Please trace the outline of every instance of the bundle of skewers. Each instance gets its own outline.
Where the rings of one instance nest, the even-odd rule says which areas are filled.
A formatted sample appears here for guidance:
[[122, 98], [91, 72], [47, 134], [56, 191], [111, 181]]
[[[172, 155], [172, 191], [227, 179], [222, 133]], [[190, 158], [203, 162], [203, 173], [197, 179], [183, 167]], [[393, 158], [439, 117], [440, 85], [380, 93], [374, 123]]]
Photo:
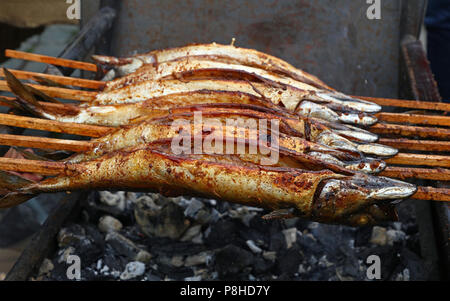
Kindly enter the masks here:
[[[6, 79], [0, 82], [0, 90], [12, 92], [15, 96], [0, 98], [0, 103], [26, 115], [1, 114], [0, 124], [90, 137], [92, 140], [72, 140], [30, 136], [0, 135], [0, 145], [70, 152], [65, 158], [54, 159], [58, 153], [47, 151], [42, 155], [21, 151], [25, 159], [0, 158], [0, 207], [10, 207], [22, 203], [40, 193], [86, 189], [147, 191], [158, 192], [168, 196], [194, 195], [271, 209], [265, 218], [287, 218], [297, 216], [321, 222], [354, 225], [367, 225], [396, 219], [395, 205], [400, 200], [411, 197], [423, 200], [450, 201], [449, 188], [421, 187], [399, 180], [407, 178], [446, 181], [450, 179], [450, 161], [448, 156], [401, 153], [395, 148], [419, 151], [449, 152], [450, 117], [436, 115], [381, 113], [383, 105], [437, 111], [449, 111], [449, 104], [349, 96], [335, 90], [314, 76], [294, 67], [283, 60], [258, 51], [213, 43], [160, 50], [125, 58], [93, 55], [94, 64], [8, 50], [6, 56], [95, 72], [104, 76], [101, 81], [3, 69], [0, 74]], [[377, 134], [399, 134], [404, 137], [416, 136], [423, 140], [379, 138]], [[36, 173], [46, 177], [35, 182], [23, 177], [20, 173]], [[394, 167], [394, 164], [423, 166], [419, 168]], [[425, 126], [391, 124], [387, 122], [413, 123]], [[181, 148], [174, 146], [174, 141], [185, 142]], [[23, 83], [19, 80], [32, 80], [40, 84]], [[265, 125], [262, 121], [268, 121], [273, 127]]]

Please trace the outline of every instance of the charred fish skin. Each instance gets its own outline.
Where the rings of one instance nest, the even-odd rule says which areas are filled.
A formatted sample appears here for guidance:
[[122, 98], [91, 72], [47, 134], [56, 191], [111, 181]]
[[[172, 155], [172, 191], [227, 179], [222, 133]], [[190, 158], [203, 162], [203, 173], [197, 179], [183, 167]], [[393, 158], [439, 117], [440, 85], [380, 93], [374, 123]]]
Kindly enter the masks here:
[[[179, 137], [187, 137], [191, 138], [202, 137], [207, 129], [207, 136], [217, 141], [223, 139], [233, 141], [233, 143], [241, 141], [245, 144], [248, 139], [266, 139], [261, 133], [258, 128], [245, 128], [233, 126], [221, 125], [205, 120], [203, 124], [199, 127], [194, 124], [183, 125], [182, 127], [176, 127], [166, 124], [144, 122], [133, 127], [118, 130], [103, 137], [92, 140], [92, 143], [96, 146], [91, 150], [71, 157], [65, 162], [77, 163], [97, 158], [109, 152], [117, 151], [121, 149], [139, 146], [154, 142], [161, 139], [175, 139]], [[333, 164], [353, 170], [371, 173], [377, 173], [382, 171], [385, 166], [384, 162], [373, 159], [368, 161], [360, 158], [354, 154], [340, 151], [307, 141], [301, 138], [289, 136], [281, 133], [275, 133], [279, 137], [275, 137], [278, 148], [288, 151], [294, 156], [309, 155], [325, 163]]]
[[328, 86], [315, 76], [294, 67], [285, 61], [265, 53], [256, 50], [237, 47], [233, 45], [224, 45], [216, 43], [208, 44], [194, 44], [181, 47], [158, 50], [128, 58], [120, 59], [112, 57], [93, 55], [94, 60], [101, 64], [114, 65], [121, 68], [121, 73], [125, 74], [134, 72], [146, 64], [155, 64], [170, 61], [178, 60], [185, 57], [204, 57], [212, 59], [221, 60], [263, 69], [288, 76], [326, 90], [334, 90]]
[[[253, 102], [267, 105], [271, 104], [286, 108], [288, 111], [300, 113], [305, 116], [312, 117], [316, 114], [320, 118], [333, 122], [340, 122], [370, 126], [378, 121], [375, 117], [356, 111], [346, 105], [333, 106], [333, 109], [326, 107], [330, 104], [326, 99], [318, 97], [314, 91], [303, 90], [288, 86], [281, 88], [270, 86], [265, 84], [234, 80], [212, 79], [207, 80], [197, 79], [186, 81], [174, 80], [166, 79], [168, 80], [145, 81], [127, 86], [111, 91], [102, 92], [98, 94], [92, 104], [99, 105], [104, 105], [134, 103], [143, 101], [150, 102], [152, 98], [157, 102], [169, 96], [176, 97], [179, 95], [190, 95], [194, 96], [200, 93], [210, 93], [213, 98], [216, 93], [222, 93], [224, 97], [228, 98], [232, 95], [239, 97], [245, 96], [248, 98], [253, 98]], [[332, 109], [345, 110], [345, 112], [336, 112]], [[242, 103], [247, 103], [244, 98]], [[321, 103], [313, 103], [318, 100]], [[237, 102], [235, 101], [223, 101], [226, 102]]]
[[[415, 190], [415, 186], [397, 181], [393, 182], [388, 179], [379, 180], [373, 177], [356, 174], [352, 176], [337, 174], [328, 170], [316, 171], [307, 171], [294, 168], [266, 168], [249, 163], [245, 165], [210, 161], [167, 153], [162, 149], [141, 149], [115, 152], [94, 160], [77, 164], [67, 164], [67, 175], [45, 180], [22, 189], [20, 193], [33, 193], [88, 189], [97, 189], [140, 190], [156, 192], [171, 196], [186, 195], [194, 195], [217, 198], [221, 200], [262, 207], [272, 210], [287, 208], [294, 208], [297, 215], [304, 218], [330, 223], [348, 223], [348, 217], [363, 214], [369, 215], [366, 209], [381, 200], [386, 201], [410, 196]], [[365, 219], [358, 219], [360, 224]], [[367, 223], [372, 222], [366, 218]]]
[[188, 80], [192, 79], [219, 78], [228, 78], [243, 79], [255, 82], [262, 82], [275, 87], [284, 87], [289, 86], [300, 90], [316, 92], [316, 96], [326, 102], [331, 102], [350, 107], [357, 111], [372, 113], [380, 111], [381, 107], [375, 104], [350, 97], [343, 94], [331, 91], [324, 91], [317, 88], [306, 83], [265, 70], [241, 65], [213, 61], [197, 58], [186, 58], [180, 60], [161, 63], [156, 66], [146, 65], [135, 72], [123, 77], [106, 83], [105, 91], [110, 91], [150, 80], [173, 79], [181, 79]]

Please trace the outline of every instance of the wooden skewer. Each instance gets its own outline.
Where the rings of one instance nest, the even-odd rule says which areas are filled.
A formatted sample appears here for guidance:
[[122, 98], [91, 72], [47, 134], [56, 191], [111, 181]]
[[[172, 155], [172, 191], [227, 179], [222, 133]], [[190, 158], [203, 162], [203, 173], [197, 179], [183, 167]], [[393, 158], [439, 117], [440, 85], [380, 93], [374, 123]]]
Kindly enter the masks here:
[[390, 122], [395, 123], [407, 123], [419, 125], [442, 126], [450, 126], [450, 116], [427, 115], [411, 114], [391, 113], [387, 113], [383, 112], [375, 115], [380, 121]]
[[26, 117], [0, 113], [0, 124], [5, 125], [40, 130], [63, 133], [72, 134], [91, 137], [100, 137], [111, 131], [111, 128], [100, 126], [89, 125], [56, 121], [37, 118]]
[[[94, 100], [97, 92], [84, 91], [55, 87], [51, 87], [39, 85], [31, 84], [26, 84], [45, 93], [46, 94], [51, 97], [87, 102]], [[6, 81], [0, 81], [0, 91], [4, 91], [11, 92], [11, 90], [8, 85]]]
[[385, 160], [388, 164], [411, 165], [420, 165], [436, 167], [445, 167], [450, 168], [450, 156], [426, 155], [418, 154], [400, 153], [395, 156], [391, 158]]
[[429, 137], [441, 139], [448, 140], [450, 139], [450, 129], [429, 127], [423, 127], [400, 125], [379, 123], [370, 127], [370, 131], [374, 133], [381, 134], [387, 134], [404, 136], [408, 137], [409, 136], [425, 138], [431, 138]]
[[[405, 136], [411, 136], [425, 138], [432, 137], [442, 139], [450, 139], [450, 129], [427, 127], [406, 126], [404, 125], [389, 124], [377, 123], [369, 129], [375, 133], [384, 134], [389, 134]], [[81, 101], [90, 101], [94, 100], [96, 96], [96, 92], [84, 91], [53, 87], [49, 87], [38, 85], [29, 85], [42, 91], [52, 97], [62, 98]], [[0, 81], [0, 90], [6, 91], [10, 91], [10, 89], [5, 81]]]
[[[5, 52], [5, 56], [12, 58], [27, 60], [46, 63], [61, 66], [85, 70], [97, 72], [98, 68], [95, 64], [78, 61], [59, 58], [13, 50], [6, 49]], [[419, 109], [443, 111], [450, 111], [450, 104], [433, 102], [428, 102], [409, 100], [392, 99], [361, 96], [353, 96], [353, 97], [371, 101], [383, 106], [391, 106], [408, 108]]]
[[[8, 69], [11, 73], [19, 79], [35, 79], [38, 77], [46, 78], [60, 84], [64, 85], [94, 89], [102, 89], [105, 85], [105, 83], [100, 81], [77, 78], [68, 77], [64, 76], [52, 75], [41, 73], [26, 71]], [[0, 76], [5, 77], [4, 73], [2, 69], [0, 69]]]
[[65, 164], [61, 162], [42, 161], [23, 159], [16, 159], [10, 158], [0, 157], [0, 170], [7, 171], [23, 172], [32, 173], [36, 173], [44, 175], [58, 175], [65, 172]]
[[392, 167], [388, 167], [378, 175], [389, 177], [401, 179], [406, 179], [410, 178], [431, 180], [442, 181], [450, 181], [450, 170], [441, 168], [432, 169], [420, 168], [414, 168]]
[[383, 106], [390, 106], [407, 108], [418, 109], [432, 110], [441, 111], [450, 111], [450, 104], [446, 103], [433, 102], [429, 102], [409, 100], [392, 99], [384, 98], [380, 98], [360, 96], [355, 96], [353, 97], [373, 102]]
[[434, 152], [450, 152], [450, 141], [443, 141], [421, 140], [410, 140], [402, 138], [398, 139], [391, 139], [381, 138], [378, 143], [394, 147], [398, 149], [405, 150], [429, 151]]
[[[35, 148], [59, 150], [66, 150], [78, 152], [86, 151], [92, 149], [93, 145], [90, 141], [82, 141], [62, 139], [57, 139], [40, 137], [0, 134], [0, 145], [18, 146]], [[426, 179], [431, 180], [450, 181], [450, 170], [441, 168], [434, 169], [416, 168], [388, 167], [379, 175], [390, 177], [404, 179], [409, 178]], [[427, 159], [424, 159], [420, 164], [427, 165]], [[406, 156], [410, 154], [402, 154]]]
[[437, 201], [441, 201], [450, 202], [450, 189], [446, 188], [423, 187], [422, 187], [418, 187], [417, 192], [411, 197], [414, 199], [422, 200]]
[[[66, 170], [67, 164], [60, 162], [55, 162], [21, 159], [4, 158], [0, 158], [0, 170], [9, 171], [33, 173], [36, 173], [44, 175], [56, 175], [65, 174]], [[414, 199], [423, 200], [446, 201], [446, 202], [450, 201], [450, 189], [441, 188], [425, 187], [418, 187], [418, 190], [416, 194], [411, 197]]]
[[[109, 127], [89, 125], [74, 123], [62, 122], [37, 118], [18, 116], [10, 114], [0, 114], [0, 124], [19, 127], [63, 133], [73, 134], [91, 137], [101, 137], [113, 130]], [[438, 167], [450, 167], [450, 157], [446, 156], [413, 154], [400, 153], [392, 158], [384, 160], [388, 163], [404, 165], [420, 165]], [[10, 138], [4, 142], [12, 143], [7, 145], [24, 146], [24, 139], [19, 139], [16, 143], [17, 137], [25, 137], [23, 136], [7, 136]], [[58, 140], [60, 141], [67, 142], [59, 147], [65, 149], [68, 140]], [[69, 143], [70, 147], [79, 142], [75, 140]], [[37, 139], [40, 137], [29, 137], [32, 139]], [[37, 147], [33, 144], [28, 147]], [[71, 147], [66, 150], [73, 150]], [[83, 140], [83, 144], [88, 143]]]
[[5, 52], [5, 56], [7, 57], [20, 59], [38, 62], [49, 64], [66, 67], [77, 69], [80, 69], [88, 71], [97, 72], [98, 68], [95, 64], [78, 61], [60, 58], [57, 58], [49, 56], [38, 54], [29, 53], [20, 51], [7, 49]]
[[25, 147], [45, 149], [58, 150], [65, 150], [77, 152], [82, 152], [87, 151], [91, 149], [93, 145], [90, 141], [82, 141], [63, 139], [59, 139], [42, 137], [28, 136], [24, 136], [5, 134], [0, 134], [0, 145], [16, 146]]

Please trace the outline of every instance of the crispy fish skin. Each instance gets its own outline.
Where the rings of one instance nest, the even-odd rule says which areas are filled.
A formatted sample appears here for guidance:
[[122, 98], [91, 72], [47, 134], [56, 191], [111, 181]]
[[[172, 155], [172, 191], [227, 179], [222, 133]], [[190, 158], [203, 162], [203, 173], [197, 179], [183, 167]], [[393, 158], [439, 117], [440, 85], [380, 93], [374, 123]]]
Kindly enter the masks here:
[[143, 67], [135, 72], [120, 78], [107, 82], [105, 87], [105, 91], [110, 91], [141, 82], [150, 80], [171, 79], [203, 79], [226, 78], [232, 78], [242, 80], [261, 82], [274, 86], [279, 87], [291, 86], [300, 90], [316, 92], [316, 96], [324, 101], [332, 102], [338, 104], [343, 104], [353, 108], [358, 111], [373, 113], [378, 112], [382, 109], [379, 105], [366, 101], [350, 97], [338, 92], [320, 90], [315, 87], [288, 77], [258, 68], [207, 60], [198, 58], [192, 58], [188, 58], [157, 64], [159, 65], [147, 65]]
[[[239, 104], [248, 104], [257, 105], [270, 108], [279, 111], [286, 110], [263, 98], [253, 95], [236, 91], [220, 91], [200, 90], [197, 91], [178, 93], [157, 97], [140, 102], [108, 105], [98, 105], [82, 106], [76, 107], [76, 113], [65, 114], [61, 112], [51, 112], [38, 104], [27, 103], [22, 100], [22, 105], [33, 111], [37, 112], [41, 116], [45, 118], [65, 122], [70, 122], [99, 125], [112, 126], [117, 126], [129, 124], [131, 120], [144, 115], [152, 116], [156, 112], [188, 105], [230, 103]], [[321, 105], [313, 104], [309, 102], [302, 102], [294, 115], [309, 117], [314, 117], [331, 122], [339, 122], [341, 118], [335, 113], [325, 106]], [[377, 119], [361, 114], [351, 114], [356, 116], [353, 123], [363, 123], [366, 125], [373, 124]]]
[[126, 86], [110, 91], [99, 92], [92, 103], [97, 105], [104, 104], [114, 104], [144, 101], [153, 98], [175, 94], [205, 90], [206, 91], [240, 92], [259, 97], [262, 95], [273, 103], [278, 104], [282, 103], [289, 111], [294, 111], [297, 106], [299, 101], [306, 99], [315, 93], [310, 90], [303, 90], [289, 86], [284, 89], [279, 88], [261, 83], [251, 83], [247, 81], [226, 79], [198, 79], [188, 80], [168, 79], [166, 80], [149, 80]]
[[[65, 162], [77, 163], [97, 158], [107, 153], [120, 150], [121, 149], [143, 145], [163, 139], [172, 139], [186, 135], [190, 138], [206, 136], [215, 141], [224, 139], [233, 143], [244, 143], [248, 140], [255, 140], [268, 139], [265, 137], [261, 137], [261, 132], [256, 128], [242, 128], [234, 126], [227, 126], [204, 120], [202, 125], [198, 129], [197, 125], [189, 124], [179, 128], [166, 124], [153, 124], [144, 122], [133, 127], [125, 128], [91, 141], [96, 146], [91, 150], [71, 157]], [[286, 135], [281, 133], [277, 133], [276, 144], [278, 147], [278, 151], [287, 152], [293, 156], [300, 157], [303, 155], [309, 155], [308, 159], [312, 162], [308, 167], [312, 169], [319, 167], [325, 167], [320, 162], [336, 165], [343, 168], [370, 173], [377, 173], [383, 170], [386, 166], [383, 161], [375, 159], [368, 161], [353, 154], [339, 151], [317, 144], [309, 142], [301, 138]], [[265, 145], [271, 145], [271, 143], [266, 142]], [[312, 161], [314, 158], [317, 162]], [[183, 132], [179, 132], [182, 128]], [[328, 164], [326, 167], [330, 168]]]
[[231, 45], [225, 45], [214, 43], [209, 44], [194, 44], [181, 47], [160, 50], [156, 50], [129, 58], [119, 59], [111, 57], [99, 56], [94, 55], [93, 57], [97, 62], [115, 65], [121, 65], [121, 74], [125, 75], [135, 71], [140, 67], [146, 64], [156, 64], [164, 62], [177, 60], [186, 57], [202, 57], [254, 67], [281, 74], [309, 84], [321, 89], [330, 90], [334, 90], [315, 76], [296, 68], [290, 64], [283, 60], [265, 53], [252, 49], [241, 48]]
[[[5, 206], [14, 195], [30, 195], [43, 192], [51, 192], [84, 189], [98, 189], [139, 190], [157, 192], [169, 196], [190, 195], [214, 198], [241, 204], [263, 207], [271, 210], [292, 209], [296, 216], [329, 223], [343, 223], [357, 226], [379, 221], [380, 217], [370, 213], [369, 209], [380, 200], [378, 191], [383, 190], [381, 199], [404, 198], [415, 192], [414, 186], [385, 178], [376, 178], [359, 174], [353, 175], [342, 175], [328, 170], [316, 171], [306, 171], [294, 168], [264, 167], [250, 163], [240, 164], [228, 161], [219, 156], [213, 159], [207, 155], [191, 157], [187, 155], [173, 155], [165, 148], [147, 146], [143, 148], [123, 150], [86, 162], [75, 164], [66, 163], [66, 171], [64, 175], [42, 181], [38, 183], [30, 184], [0, 200], [1, 206]], [[387, 191], [403, 183], [393, 197]], [[334, 186], [342, 188], [337, 195], [332, 193]], [[332, 181], [328, 186], [328, 181]]]
[[[107, 91], [98, 93], [95, 100], [88, 105], [103, 105], [131, 103], [144, 101], [149, 103], [153, 98], [156, 102], [166, 98], [162, 96], [168, 96], [177, 97], [183, 95], [194, 95], [210, 93], [212, 98], [216, 94], [222, 93], [224, 98], [230, 98], [234, 95], [238, 98], [232, 101], [226, 100], [222, 102], [236, 102], [245, 95], [247, 99], [253, 98], [252, 102], [258, 102], [268, 106], [277, 105], [290, 111], [294, 112], [310, 117], [318, 117], [333, 122], [340, 122], [367, 125], [372, 125], [378, 121], [375, 117], [355, 110], [350, 107], [343, 104], [335, 104], [331, 105], [329, 99], [319, 97], [315, 91], [309, 90], [303, 90], [289, 86], [282, 88], [272, 86], [260, 83], [251, 83], [247, 81], [215, 79], [203, 80], [202, 79], [185, 81], [175, 80], [155, 80], [145, 81], [130, 85], [111, 91]], [[245, 98], [242, 103], [248, 103]]]

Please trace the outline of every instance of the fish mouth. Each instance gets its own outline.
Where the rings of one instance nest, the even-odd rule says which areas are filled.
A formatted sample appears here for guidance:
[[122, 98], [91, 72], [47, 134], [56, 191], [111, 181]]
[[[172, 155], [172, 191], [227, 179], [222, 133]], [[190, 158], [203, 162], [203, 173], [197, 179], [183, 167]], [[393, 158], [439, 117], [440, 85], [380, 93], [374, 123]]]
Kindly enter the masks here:
[[368, 113], [377, 113], [381, 111], [382, 107], [377, 104], [363, 100], [351, 97], [341, 93], [337, 92], [318, 92], [317, 96], [322, 98], [323, 100], [339, 104], [344, 105], [357, 111]]
[[367, 176], [362, 174], [357, 174], [352, 180], [352, 184], [362, 187], [366, 191], [367, 197], [366, 195], [367, 200], [383, 200], [388, 201], [408, 198], [414, 194], [417, 190], [416, 186], [412, 184], [402, 181], [385, 177], [379, 176], [375, 177], [371, 176]]
[[391, 186], [383, 187], [374, 190], [368, 197], [378, 200], [395, 200], [407, 198], [413, 195], [417, 191], [417, 187], [415, 185], [405, 182], [389, 178], [383, 177], [379, 177], [378, 180], [379, 182], [383, 182]]

